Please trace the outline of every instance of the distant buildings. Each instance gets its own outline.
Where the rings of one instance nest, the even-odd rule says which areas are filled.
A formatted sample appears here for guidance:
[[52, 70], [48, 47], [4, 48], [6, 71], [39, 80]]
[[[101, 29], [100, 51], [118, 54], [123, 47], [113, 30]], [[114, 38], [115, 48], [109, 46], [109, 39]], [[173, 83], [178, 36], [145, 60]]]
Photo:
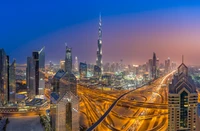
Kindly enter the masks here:
[[169, 57], [166, 61], [165, 59], [165, 72], [167, 73], [171, 71], [171, 64], [170, 59]]
[[74, 68], [74, 72], [78, 72], [79, 70], [78, 57], [76, 55], [75, 59]]
[[69, 75], [72, 71], [72, 48], [69, 48], [66, 44], [66, 48], [65, 59], [65, 71], [69, 73]]
[[99, 78], [101, 77], [101, 68], [99, 66], [95, 65], [94, 68], [94, 77]]
[[169, 110], [168, 125], [168, 129], [171, 131], [194, 131], [198, 128], [196, 128], [197, 119], [196, 121], [197, 110], [198, 96], [195, 85], [191, 77], [189, 76], [188, 72], [188, 68], [183, 62], [178, 68], [178, 73], [174, 75], [174, 77], [171, 84], [169, 86], [169, 95], [168, 100]]
[[80, 62], [79, 69], [80, 79], [87, 77], [87, 64], [85, 63]]
[[60, 69], [65, 70], [65, 61], [64, 60], [60, 60]]
[[96, 61], [96, 65], [101, 68], [102, 72], [103, 71], [103, 67], [102, 62], [103, 64], [102, 59], [102, 29], [101, 28], [102, 26], [101, 15], [99, 20], [99, 24], [98, 37], [99, 35], [98, 41], [97, 56]]

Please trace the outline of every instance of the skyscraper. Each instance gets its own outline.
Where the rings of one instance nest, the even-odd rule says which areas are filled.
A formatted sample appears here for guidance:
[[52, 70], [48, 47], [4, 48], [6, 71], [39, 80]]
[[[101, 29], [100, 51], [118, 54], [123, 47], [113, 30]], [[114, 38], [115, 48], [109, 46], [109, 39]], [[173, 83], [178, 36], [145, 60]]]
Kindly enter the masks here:
[[171, 66], [170, 62], [171, 64], [170, 60], [169, 56], [167, 60], [165, 60], [165, 72], [168, 73], [171, 69], [170, 64]]
[[153, 53], [153, 61], [152, 65], [153, 63], [152, 68], [152, 78], [155, 79], [157, 78], [157, 62], [156, 55], [157, 54]]
[[42, 48], [40, 51], [36, 51], [32, 52], [32, 57], [28, 57], [27, 60], [26, 78], [27, 84], [27, 88], [29, 89], [28, 94], [30, 98], [34, 98], [37, 95], [42, 95], [44, 94], [45, 82], [45, 54], [44, 49], [46, 48]]
[[69, 48], [66, 44], [66, 48], [65, 59], [65, 73], [66, 71], [69, 75], [72, 71], [72, 48]]
[[41, 68], [45, 69], [45, 47], [44, 47], [38, 52], [39, 54], [39, 67], [41, 70]]
[[78, 62], [78, 57], [76, 55], [75, 59], [74, 68], [75, 70], [73, 71], [78, 72], [79, 70], [78, 65], [79, 67]]
[[37, 95], [43, 95], [44, 94], [45, 82], [45, 47], [44, 47], [38, 52], [39, 56], [39, 94]]
[[99, 22], [98, 37], [98, 45], [97, 52], [96, 65], [100, 67], [103, 72], [102, 59], [102, 23], [101, 16], [100, 14]]
[[78, 131], [79, 129], [79, 101], [78, 97], [71, 92], [69, 91], [68, 90], [65, 94], [59, 97], [56, 93], [52, 93], [51, 96], [51, 104], [50, 111], [51, 125], [53, 130], [56, 131]]
[[9, 100], [11, 103], [15, 103], [15, 99], [16, 89], [16, 60], [14, 60], [10, 66], [9, 69], [9, 89], [10, 87], [9, 92]]
[[35, 94], [38, 95], [39, 95], [39, 52], [33, 52], [32, 55], [34, 68], [35, 74], [34, 73], [35, 77]]
[[87, 64], [85, 63], [80, 62], [79, 69], [80, 79], [85, 78], [83, 77], [87, 77]]
[[188, 73], [188, 69], [186, 65], [183, 62], [178, 68], [178, 73], [174, 75], [174, 78], [169, 86], [168, 108], [169, 108], [168, 127], [169, 130], [172, 131], [192, 131], [196, 130], [196, 121], [198, 96], [194, 82]]
[[33, 58], [31, 57], [27, 57], [27, 61], [26, 76], [26, 80], [28, 91], [28, 97], [30, 98], [34, 98], [36, 94], [35, 83], [35, 68], [33, 67], [35, 67], [33, 63]]
[[6, 104], [8, 102], [9, 98], [9, 85], [8, 80], [9, 82], [8, 73], [8, 58], [4, 50], [5, 49], [0, 49], [0, 106]]

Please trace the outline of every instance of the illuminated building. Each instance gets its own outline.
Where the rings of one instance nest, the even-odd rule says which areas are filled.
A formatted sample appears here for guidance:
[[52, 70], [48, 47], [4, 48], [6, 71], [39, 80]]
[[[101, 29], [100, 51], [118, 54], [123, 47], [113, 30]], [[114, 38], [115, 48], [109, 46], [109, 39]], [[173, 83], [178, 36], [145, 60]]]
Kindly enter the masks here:
[[102, 31], [101, 27], [102, 27], [101, 15], [100, 14], [99, 23], [98, 38], [98, 45], [97, 52], [96, 65], [101, 68], [102, 72], [103, 71], [102, 60]]
[[10, 66], [9, 69], [9, 89], [10, 87], [9, 92], [9, 102], [14, 103], [15, 103], [15, 99], [16, 87], [16, 60], [14, 60]]
[[37, 95], [42, 95], [44, 94], [45, 82], [45, 54], [44, 49], [46, 48], [43, 48], [39, 51], [32, 52], [32, 57], [28, 57], [27, 60], [26, 78], [27, 82], [28, 92], [30, 98], [34, 98]]
[[171, 66], [171, 67], [173, 70], [176, 69], [176, 63], [172, 61]]
[[7, 56], [4, 50], [5, 49], [0, 49], [0, 106], [6, 104], [8, 102], [9, 98], [9, 85], [8, 80], [9, 82], [8, 75], [8, 63], [9, 61]]
[[102, 76], [102, 84], [107, 86], [111, 85], [111, 75], [107, 74], [103, 75]]
[[45, 81], [45, 47], [43, 47], [39, 52], [39, 94], [37, 95], [44, 95]]
[[110, 65], [111, 64], [107, 63], [105, 64], [103, 70], [104, 68], [104, 72], [109, 72], [110, 70]]
[[32, 55], [34, 68], [35, 75], [34, 73], [35, 77], [35, 94], [38, 95], [39, 95], [39, 53], [37, 52], [33, 52]]
[[101, 68], [99, 66], [95, 65], [94, 68], [94, 77], [99, 78], [100, 78], [101, 74]]
[[61, 96], [68, 91], [70, 91], [75, 95], [77, 95], [77, 84], [76, 77], [72, 74], [69, 75], [68, 73], [63, 70], [60, 69], [55, 75], [54, 75], [52, 84], [53, 88], [53, 92], [55, 92]]
[[65, 70], [65, 61], [64, 60], [60, 60], [60, 69]]
[[49, 64], [50, 69], [52, 69], [54, 64], [53, 65], [52, 61], [50, 61]]
[[65, 71], [69, 73], [69, 75], [72, 71], [72, 48], [69, 48], [66, 44], [66, 48], [65, 61]]
[[186, 65], [183, 62], [178, 68], [178, 73], [174, 75], [174, 77], [171, 84], [169, 86], [168, 109], [169, 108], [168, 127], [169, 131], [192, 131], [196, 130], [196, 123], [197, 107], [198, 97], [196, 89], [194, 82], [191, 77], [188, 73], [188, 69]]
[[87, 77], [87, 64], [85, 63], [80, 62], [79, 69], [80, 79]]
[[52, 129], [55, 131], [78, 131], [79, 129], [79, 103], [78, 96], [75, 95], [71, 92], [67, 91], [64, 95], [59, 97], [56, 93], [52, 93], [51, 95], [51, 99], [50, 116]]
[[33, 59], [32, 57], [27, 57], [27, 61], [26, 74], [26, 80], [28, 91], [28, 97], [30, 98], [34, 98], [36, 94], [35, 87], [35, 72], [34, 68]]
[[153, 66], [152, 68], [153, 62], [153, 60], [151, 59], [149, 59], [148, 64], [148, 68], [149, 76], [149, 80], [153, 79], [152, 78], [152, 70]]
[[169, 57], [166, 61], [165, 59], [165, 71], [166, 73], [170, 72], [171, 69], [170, 64], [170, 59]]
[[75, 57], [74, 70], [76, 72], [80, 71], [79, 70], [78, 65], [79, 67], [78, 62], [78, 57], [77, 56]]

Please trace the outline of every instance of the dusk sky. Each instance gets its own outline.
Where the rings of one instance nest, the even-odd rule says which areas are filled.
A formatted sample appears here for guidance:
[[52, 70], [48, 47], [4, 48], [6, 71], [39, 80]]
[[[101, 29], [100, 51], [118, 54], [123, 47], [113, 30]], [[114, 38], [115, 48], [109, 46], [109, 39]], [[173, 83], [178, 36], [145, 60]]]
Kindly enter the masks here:
[[181, 62], [181, 56], [184, 55], [186, 64], [190, 64], [200, 65], [200, 2], [186, 0], [176, 1], [170, 1], [168, 0], [164, 2], [160, 0], [156, 1], [146, 0], [128, 0], [124, 1], [112, 0], [75, 0], [51, 1], [49, 0], [29, 2], [24, 0], [24, 2], [14, 1], [4, 2], [0, 2], [0, 48], [4, 48], [7, 54], [10, 55], [10, 59], [15, 58], [18, 63], [26, 63], [27, 56], [31, 56], [31, 51], [40, 50], [44, 45], [46, 48], [46, 62], [51, 61], [57, 63], [65, 57], [65, 43], [67, 42], [73, 51], [73, 57], [78, 56], [79, 62], [81, 61], [89, 63], [95, 63], [97, 46], [98, 32], [98, 25], [99, 13], [101, 12], [102, 16], [103, 32], [103, 62], [119, 62], [121, 58], [127, 64], [140, 64], [144, 63], [156, 52], [157, 56], [160, 60], [162, 62], [169, 57], [174, 61]]

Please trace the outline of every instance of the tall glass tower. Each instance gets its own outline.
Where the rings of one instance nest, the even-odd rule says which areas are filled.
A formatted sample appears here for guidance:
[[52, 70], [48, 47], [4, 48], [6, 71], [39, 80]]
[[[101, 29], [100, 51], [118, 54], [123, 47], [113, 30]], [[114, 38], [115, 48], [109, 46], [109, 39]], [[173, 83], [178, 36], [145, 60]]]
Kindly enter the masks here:
[[155, 52], [154, 54], [153, 52], [153, 60], [152, 73], [152, 78], [155, 79], [157, 78], [157, 67], [156, 60], [157, 62], [156, 56]]
[[72, 48], [69, 48], [66, 44], [66, 48], [65, 61], [65, 71], [70, 74], [72, 71]]
[[101, 16], [100, 14], [99, 22], [98, 37], [98, 45], [97, 52], [96, 65], [100, 67], [102, 71], [103, 67], [102, 66], [102, 23]]
[[10, 87], [9, 92], [9, 99], [11, 103], [15, 103], [15, 99], [16, 87], [16, 60], [14, 60], [10, 66], [9, 69], [9, 89]]
[[0, 49], [0, 106], [5, 104], [7, 103], [9, 99], [8, 95], [9, 91], [9, 86], [8, 71], [9, 67], [8, 66], [8, 61], [9, 61], [7, 56], [4, 50], [5, 49]]

